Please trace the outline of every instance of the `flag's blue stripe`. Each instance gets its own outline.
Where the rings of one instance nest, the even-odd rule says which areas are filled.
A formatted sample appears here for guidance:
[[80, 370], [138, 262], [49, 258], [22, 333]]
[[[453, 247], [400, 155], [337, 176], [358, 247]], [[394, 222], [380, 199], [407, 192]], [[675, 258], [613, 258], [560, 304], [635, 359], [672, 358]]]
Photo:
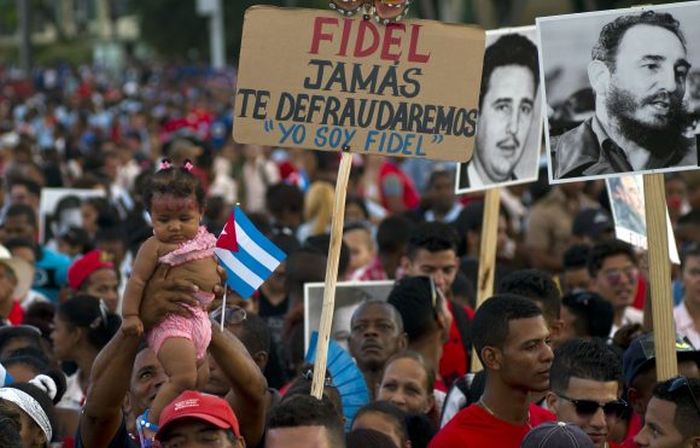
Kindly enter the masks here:
[[220, 263], [225, 270], [227, 275], [227, 282], [228, 286], [239, 294], [242, 298], [247, 299], [251, 297], [255, 291], [248, 283], [243, 280], [237, 275], [224, 263]]
[[245, 232], [251, 239], [274, 258], [281, 262], [286, 258], [286, 254], [276, 246], [256, 228], [242, 210], [236, 206], [235, 211], [234, 220]]
[[232, 253], [233, 257], [237, 259], [251, 271], [254, 273], [264, 281], [269, 277], [272, 273], [268, 268], [261, 264], [258, 260], [254, 258], [243, 248], [239, 246], [239, 250]]

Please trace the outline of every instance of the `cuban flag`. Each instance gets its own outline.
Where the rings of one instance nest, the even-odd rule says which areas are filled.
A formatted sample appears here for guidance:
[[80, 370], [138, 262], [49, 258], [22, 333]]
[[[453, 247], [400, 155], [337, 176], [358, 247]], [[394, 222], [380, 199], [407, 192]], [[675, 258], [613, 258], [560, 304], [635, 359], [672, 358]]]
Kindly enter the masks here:
[[217, 241], [215, 252], [222, 266], [227, 271], [227, 283], [230, 288], [238, 293], [242, 298], [248, 299], [272, 273], [286, 257], [285, 253], [264, 236], [253, 224], [240, 208], [236, 205]]

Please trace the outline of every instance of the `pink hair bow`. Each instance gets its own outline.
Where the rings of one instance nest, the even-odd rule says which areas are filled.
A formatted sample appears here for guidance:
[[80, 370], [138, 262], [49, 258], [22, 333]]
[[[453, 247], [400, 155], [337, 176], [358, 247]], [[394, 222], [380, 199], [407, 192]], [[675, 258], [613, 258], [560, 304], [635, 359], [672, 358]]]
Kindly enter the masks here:
[[186, 160], [183, 165], [182, 167], [190, 173], [194, 166], [190, 160]]
[[171, 162], [167, 159], [163, 159], [161, 162], [160, 166], [160, 170], [163, 170], [171, 168]]

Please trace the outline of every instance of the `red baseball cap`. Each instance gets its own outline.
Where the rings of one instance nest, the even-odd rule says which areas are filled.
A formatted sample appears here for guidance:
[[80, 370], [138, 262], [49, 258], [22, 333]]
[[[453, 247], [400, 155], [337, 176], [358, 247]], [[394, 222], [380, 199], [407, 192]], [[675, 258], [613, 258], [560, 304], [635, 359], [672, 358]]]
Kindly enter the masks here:
[[74, 261], [69, 268], [67, 275], [69, 287], [75, 291], [77, 291], [88, 277], [94, 272], [99, 269], [106, 268], [114, 268], [114, 265], [109, 254], [105, 252], [96, 249], [91, 251]]
[[231, 429], [236, 437], [240, 437], [239, 423], [233, 411], [228, 403], [223, 399], [212, 395], [194, 391], [185, 391], [177, 398], [162, 410], [159, 420], [159, 429], [155, 437], [159, 441], [165, 430], [171, 423], [184, 418], [193, 418], [201, 420], [211, 424], [220, 429]]

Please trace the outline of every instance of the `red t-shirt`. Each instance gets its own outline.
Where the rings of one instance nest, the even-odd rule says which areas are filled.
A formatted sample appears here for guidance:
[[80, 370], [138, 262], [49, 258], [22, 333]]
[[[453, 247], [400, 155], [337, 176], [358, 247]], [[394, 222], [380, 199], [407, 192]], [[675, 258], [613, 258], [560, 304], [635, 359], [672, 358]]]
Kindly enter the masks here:
[[[500, 448], [519, 448], [523, 439], [530, 429], [529, 425], [514, 425], [501, 420], [492, 415], [477, 404], [473, 404], [458, 413], [431, 441], [429, 448], [491, 448], [496, 446]], [[530, 424], [533, 428], [545, 422], [557, 420], [554, 414], [534, 404], [529, 404]]]
[[643, 425], [640, 415], [633, 411], [627, 428], [627, 432], [625, 436], [625, 440], [621, 443], [609, 443], [610, 448], [635, 448], [639, 446], [633, 440], [639, 432], [641, 432]]
[[[449, 339], [443, 346], [443, 353], [439, 365], [439, 374], [449, 388], [452, 382], [461, 377], [467, 373], [468, 355], [465, 351], [460, 332], [457, 325], [457, 319], [453, 319], [449, 332]], [[464, 306], [463, 308], [469, 320], [473, 318], [474, 312], [471, 308]], [[448, 301], [448, 307], [450, 312], [454, 317], [453, 303]]]
[[379, 186], [381, 203], [384, 208], [389, 209], [385, 187], [386, 187], [385, 182], [389, 177], [395, 176], [400, 184], [403, 205], [406, 210], [412, 210], [418, 207], [420, 200], [419, 195], [412, 181], [399, 167], [392, 163], [385, 160], [380, 167], [379, 176]]

